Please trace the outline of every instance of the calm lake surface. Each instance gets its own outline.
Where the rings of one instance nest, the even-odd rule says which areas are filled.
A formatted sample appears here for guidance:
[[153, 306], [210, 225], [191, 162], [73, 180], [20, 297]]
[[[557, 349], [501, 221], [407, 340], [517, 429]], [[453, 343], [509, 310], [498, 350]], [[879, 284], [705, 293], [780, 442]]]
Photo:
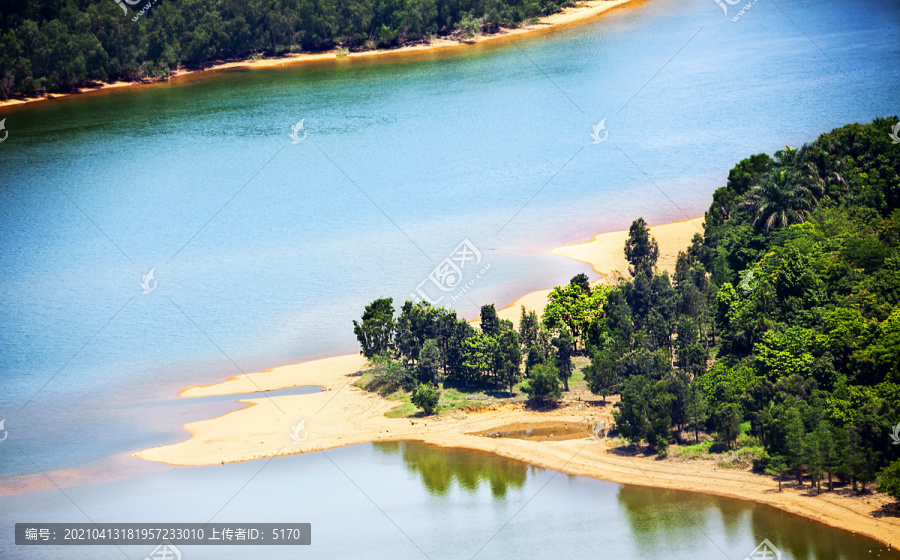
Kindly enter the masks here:
[[[17, 474], [112, 468], [150, 478], [71, 489], [97, 496], [96, 517], [149, 508], [168, 520], [162, 505], [136, 505], [139, 493], [151, 497], [171, 487], [169, 509], [188, 519], [187, 487], [197, 481], [237, 485], [257, 464], [207, 469], [160, 469], [126, 457], [128, 452], [183, 439], [182, 424], [235, 410], [233, 399], [211, 402], [174, 401], [179, 388], [301, 360], [357, 350], [350, 323], [376, 297], [393, 296], [398, 307], [466, 239], [481, 257], [462, 272], [462, 285], [474, 284], [456, 302], [427, 282], [428, 294], [471, 318], [483, 302], [506, 305], [528, 291], [561, 283], [589, 267], [546, 253], [550, 248], [627, 226], [638, 215], [655, 224], [701, 215], [734, 163], [751, 154], [802, 144], [837, 126], [897, 113], [900, 96], [900, 7], [892, 0], [759, 2], [733, 23], [712, 0], [637, 0], [601, 19], [532, 39], [384, 60], [340, 60], [314, 65], [210, 74], [157, 85], [0, 109], [10, 135], [0, 147], [0, 410], [9, 439], [0, 444], [0, 490]], [[266, 470], [270, 496], [304, 488], [318, 493], [322, 457], [273, 460]], [[0, 498], [0, 510], [16, 519], [75, 516], [78, 512], [57, 491]], [[600, 539], [605, 528], [574, 523], [551, 531], [523, 532], [520, 538]], [[464, 550], [446, 548], [449, 539], [485, 529], [462, 520], [446, 534], [422, 528], [435, 557]], [[584, 481], [609, 494], [616, 512], [623, 492], [645, 492], [665, 503], [665, 494]], [[324, 545], [330, 512], [308, 519]], [[560, 477], [540, 495], [563, 506], [562, 487]], [[609, 137], [594, 145], [589, 132], [603, 118]], [[293, 145], [288, 133], [303, 118], [305, 140]], [[257, 514], [288, 505], [258, 497]], [[742, 547], [757, 536], [742, 528], [734, 536]], [[500, 498], [485, 497], [485, 511], [506, 506]], [[676, 515], [667, 529], [647, 529], [661, 535], [687, 519]], [[527, 554], [543, 549], [525, 539], [520, 549]], [[666, 556], [657, 548], [630, 557]], [[698, 497], [696, 516], [710, 504]], [[674, 542], [653, 536], [639, 542]]]
[[[876, 542], [762, 505], [698, 494], [632, 486], [567, 475], [479, 452], [433, 447], [416, 443], [386, 443], [361, 445], [264, 461], [167, 471], [128, 482], [79, 486], [66, 491], [97, 522], [203, 522], [215, 517], [215, 522], [312, 522], [312, 546], [206, 547], [180, 546], [184, 559], [257, 558], [391, 558], [406, 559], [509, 558], [572, 558], [742, 560], [766, 538], [789, 560], [848, 560], [900, 558]], [[22, 558], [59, 558], [62, 549], [66, 558], [142, 558], [151, 552], [148, 547], [128, 546], [121, 552], [113, 547], [12, 547], [13, 522], [40, 519], [81, 522], [83, 517], [60, 492], [5, 498], [0, 515], [0, 556]]]

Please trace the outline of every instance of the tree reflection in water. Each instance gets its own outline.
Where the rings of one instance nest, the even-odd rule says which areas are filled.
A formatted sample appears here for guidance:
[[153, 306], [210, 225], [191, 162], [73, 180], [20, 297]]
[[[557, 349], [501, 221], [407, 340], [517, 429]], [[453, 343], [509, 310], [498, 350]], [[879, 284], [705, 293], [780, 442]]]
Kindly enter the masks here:
[[474, 493], [482, 483], [488, 484], [494, 498], [504, 498], [509, 489], [520, 489], [526, 482], [529, 472], [543, 469], [483, 452], [451, 448], [440, 448], [417, 442], [381, 442], [373, 444], [376, 449], [385, 454], [400, 454], [408, 471], [418, 474], [427, 490], [433, 495], [445, 496], [452, 487], [454, 479], [461, 489]]

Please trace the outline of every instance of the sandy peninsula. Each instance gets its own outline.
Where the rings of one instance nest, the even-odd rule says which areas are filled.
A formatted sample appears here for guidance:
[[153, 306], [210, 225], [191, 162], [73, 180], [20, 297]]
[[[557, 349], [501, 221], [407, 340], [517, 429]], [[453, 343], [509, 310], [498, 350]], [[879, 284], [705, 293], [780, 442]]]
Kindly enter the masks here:
[[[377, 49], [368, 51], [348, 53], [342, 60], [373, 57], [418, 55], [434, 51], [441, 51], [470, 48], [474, 45], [507, 40], [526, 34], [537, 34], [593, 19], [610, 10], [630, 2], [643, 3], [639, 0], [588, 0], [561, 12], [540, 18], [536, 23], [523, 23], [520, 27], [512, 29], [503, 28], [497, 33], [486, 35], [481, 34], [464, 42], [448, 39], [434, 39], [426, 44], [417, 44], [394, 49]], [[238, 68], [268, 68], [280, 66], [329, 61], [335, 61], [337, 49], [319, 53], [290, 53], [282, 56], [252, 60], [222, 61], [210, 65], [200, 70], [178, 70], [171, 73], [168, 78], [152, 79], [136, 82], [128, 82], [102, 83], [96, 87], [82, 88], [72, 93], [55, 93], [42, 96], [17, 99], [0, 100], [1, 107], [69, 96], [78, 93], [98, 92], [112, 88], [135, 87], [152, 83], [169, 82], [195, 73]]]
[[[234, 377], [218, 384], [188, 387], [180, 392], [184, 398], [275, 390], [304, 385], [323, 387], [320, 393], [241, 400], [248, 406], [215, 419], [185, 424], [191, 437], [180, 443], [143, 450], [133, 455], [142, 459], [176, 465], [211, 465], [322, 450], [359, 443], [398, 440], [415, 440], [439, 446], [480, 450], [575, 475], [583, 475], [620, 483], [702, 492], [768, 504], [840, 528], [869, 536], [885, 543], [900, 543], [900, 518], [873, 515], [892, 501], [876, 493], [860, 498], [840, 493], [813, 494], [808, 487], [799, 490], [788, 483], [780, 494], [772, 477], [755, 475], [744, 470], [719, 468], [714, 461], [677, 462], [611, 452], [617, 443], [609, 439], [593, 440], [588, 429], [602, 419], [610, 422], [615, 397], [604, 403], [589, 392], [551, 412], [534, 412], [519, 404], [500, 404], [475, 412], [459, 412], [425, 418], [388, 418], [383, 415], [397, 403], [353, 386], [367, 362], [357, 354], [312, 361]], [[552, 253], [582, 260], [610, 280], [613, 272], [625, 270], [622, 252], [626, 231], [601, 234], [586, 243], [554, 249]], [[532, 426], [565, 424], [583, 427], [583, 438], [543, 441], [485, 437], [482, 433], [511, 424]], [[661, 269], [672, 270], [677, 252], [687, 247], [703, 221], [698, 219], [651, 228], [660, 246]], [[517, 320], [520, 305], [540, 311], [550, 290], [544, 290], [524, 296], [500, 312], [501, 316]]]

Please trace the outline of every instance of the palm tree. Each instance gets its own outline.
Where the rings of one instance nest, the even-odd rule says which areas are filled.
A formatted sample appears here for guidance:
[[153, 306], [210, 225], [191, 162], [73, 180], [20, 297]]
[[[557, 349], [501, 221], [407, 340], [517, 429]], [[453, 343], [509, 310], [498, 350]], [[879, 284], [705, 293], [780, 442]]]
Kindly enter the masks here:
[[791, 167], [779, 167], [766, 175], [760, 184], [752, 187], [740, 207], [748, 209], [754, 217], [753, 226], [764, 226], [766, 231], [796, 223], [803, 223], [817, 201], [817, 197], [807, 185], [804, 177]]

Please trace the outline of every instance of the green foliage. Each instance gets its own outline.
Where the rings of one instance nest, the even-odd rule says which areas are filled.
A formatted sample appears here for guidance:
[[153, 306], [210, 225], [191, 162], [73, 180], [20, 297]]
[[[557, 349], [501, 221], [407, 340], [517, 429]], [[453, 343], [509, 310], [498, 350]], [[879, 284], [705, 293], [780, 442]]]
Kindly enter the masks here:
[[397, 390], [411, 387], [416, 382], [406, 368], [398, 361], [388, 354], [378, 354], [369, 359], [370, 371], [378, 388], [383, 391], [389, 393]]
[[200, 66], [214, 60], [303, 51], [321, 52], [343, 45], [338, 54], [375, 47], [393, 48], [426, 40], [430, 35], [446, 35], [458, 28], [465, 36], [473, 36], [484, 28], [496, 33], [500, 26], [515, 27], [532, 17], [554, 13], [569, 2], [560, 0], [536, 0], [527, 3], [516, 0], [489, 2], [482, 0], [420, 0], [375, 2], [371, 0], [288, 0], [271, 2], [224, 0], [197, 0], [186, 3], [162, 0], [144, 17], [136, 18], [132, 8], [125, 14], [115, 2], [54, 2], [40, 0], [30, 3], [6, 3], [0, 12], [0, 98], [48, 92], [69, 91], [95, 81], [136, 80], [167, 75], [181, 66]]
[[629, 230], [629, 235], [625, 245], [625, 255], [630, 265], [629, 272], [634, 277], [641, 275], [652, 276], [658, 256], [658, 245], [655, 239], [651, 237], [649, 229], [643, 218], [639, 218], [632, 223]]
[[427, 339], [424, 343], [418, 359], [417, 368], [418, 377], [421, 382], [428, 383], [435, 383], [439, 381], [439, 373], [441, 362], [441, 351], [438, 342], [434, 339]]
[[512, 396], [514, 385], [522, 379], [521, 367], [522, 359], [521, 345], [519, 336], [515, 331], [507, 330], [501, 334], [497, 344], [497, 350], [495, 356], [495, 370], [497, 373], [497, 380], [499, 384], [508, 388]]
[[498, 336], [501, 329], [500, 319], [497, 314], [494, 304], [490, 304], [481, 306], [480, 323], [482, 332], [486, 335], [494, 337]]
[[394, 323], [393, 319], [394, 311], [392, 304], [392, 298], [377, 299], [366, 307], [360, 322], [353, 320], [354, 331], [361, 346], [361, 353], [367, 358], [371, 358], [376, 355], [390, 350], [393, 333]]
[[603, 348], [605, 349], [595, 350], [591, 353], [591, 363], [584, 371], [585, 378], [592, 393], [601, 395], [605, 401], [607, 396], [615, 392], [618, 387], [618, 367], [615, 356], [612, 350]]
[[727, 185], [716, 191], [703, 230], [677, 258], [673, 276], [654, 270], [658, 251], [642, 218], [632, 224], [626, 248], [633, 278], [611, 288], [591, 287], [584, 274], [553, 290], [542, 321], [523, 309], [518, 333], [498, 318], [492, 305], [482, 308], [482, 333], [447, 311], [406, 301], [393, 327], [393, 338], [383, 336], [392, 312], [389, 299], [373, 303], [359, 328], [363, 349], [387, 348], [391, 355], [377, 356], [380, 377], [394, 386], [409, 385], [408, 367], [423, 378], [435, 379], [435, 360], [442, 361], [447, 381], [512, 389], [520, 377], [521, 353], [526, 349], [527, 394], [535, 401], [561, 398], [560, 378], [567, 387], [580, 341], [592, 361], [582, 372], [590, 391], [603, 396], [622, 391], [613, 413], [620, 436], [631, 443], [645, 442], [665, 456], [673, 427], [714, 434], [718, 441], [700, 443], [711, 451], [742, 446], [753, 451], [730, 451], [721, 465], [739, 469], [753, 458], [754, 468], [781, 477], [790, 473], [799, 485], [833, 488], [835, 480], [863, 490], [880, 476], [879, 487], [896, 496], [900, 486], [896, 450], [886, 435], [900, 416], [900, 149], [888, 137], [897, 117], [836, 129], [804, 147], [745, 159], [730, 172]]
[[[543, 324], [549, 331], [557, 333], [568, 332], [578, 339], [583, 339], [589, 324], [603, 316], [603, 305], [609, 290], [604, 286], [598, 286], [593, 289], [581, 283], [575, 282], [583, 280], [576, 276], [570, 284], [561, 287], [557, 286], [551, 292], [543, 316]], [[587, 282], [585, 277], [582, 282]]]
[[896, 499], [900, 499], [900, 458], [880, 471], [878, 483], [876, 487], [877, 491], [886, 493]]
[[733, 447], [740, 433], [740, 425], [743, 420], [740, 407], [733, 403], [728, 403], [720, 406], [717, 411], [715, 417], [716, 432], [718, 439], [730, 447]]
[[440, 398], [440, 391], [433, 385], [426, 383], [416, 386], [411, 396], [411, 402], [416, 406], [422, 409], [426, 415], [432, 415], [437, 408]]
[[559, 337], [552, 340], [552, 344], [556, 348], [555, 361], [556, 367], [560, 377], [563, 380], [565, 392], [569, 390], [568, 381], [572, 374], [573, 367], [571, 358], [574, 351], [573, 338], [566, 332]]
[[535, 365], [530, 372], [528, 385], [522, 389], [529, 395], [529, 400], [539, 402], [551, 401], [559, 399], [562, 395], [558, 373], [556, 369], [553, 365], [546, 363]]

